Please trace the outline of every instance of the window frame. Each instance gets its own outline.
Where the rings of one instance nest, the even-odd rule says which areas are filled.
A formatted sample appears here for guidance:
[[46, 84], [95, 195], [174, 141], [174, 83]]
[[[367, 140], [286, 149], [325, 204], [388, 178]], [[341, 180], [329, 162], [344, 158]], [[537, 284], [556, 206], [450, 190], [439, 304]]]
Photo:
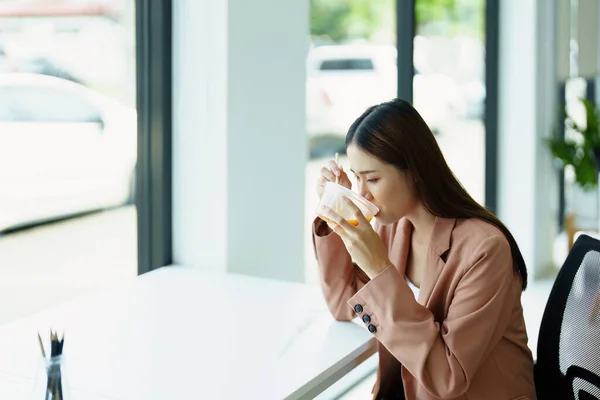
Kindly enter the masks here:
[[137, 208], [138, 254], [138, 276], [172, 263], [172, 106], [172, 0], [136, 0], [136, 97], [138, 121], [138, 159], [136, 168], [135, 203]]

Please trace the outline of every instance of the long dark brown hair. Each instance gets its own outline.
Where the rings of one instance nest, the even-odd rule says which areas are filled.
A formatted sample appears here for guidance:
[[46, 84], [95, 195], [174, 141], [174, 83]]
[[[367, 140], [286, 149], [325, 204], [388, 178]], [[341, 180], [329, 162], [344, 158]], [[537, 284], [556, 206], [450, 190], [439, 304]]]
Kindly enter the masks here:
[[420, 115], [411, 104], [400, 99], [394, 100], [370, 107], [352, 124], [346, 137], [346, 147], [352, 144], [386, 163], [396, 166], [399, 170], [407, 172], [412, 175], [417, 195], [427, 211], [438, 217], [463, 219], [470, 218], [477, 218], [492, 224], [502, 231], [510, 245], [513, 262], [522, 279], [522, 289], [525, 290], [527, 283], [527, 270], [523, 257], [513, 236], [503, 223], [492, 213], [474, 200], [464, 188], [449, 168], [432, 132]]

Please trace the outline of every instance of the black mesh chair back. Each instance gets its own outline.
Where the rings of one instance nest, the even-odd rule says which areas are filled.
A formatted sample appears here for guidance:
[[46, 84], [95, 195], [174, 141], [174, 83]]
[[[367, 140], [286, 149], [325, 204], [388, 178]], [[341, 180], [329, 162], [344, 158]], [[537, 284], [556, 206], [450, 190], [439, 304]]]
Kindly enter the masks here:
[[560, 400], [600, 400], [600, 241], [582, 234], [574, 244], [555, 281], [544, 312], [539, 334], [535, 372], [536, 389], [539, 400]]

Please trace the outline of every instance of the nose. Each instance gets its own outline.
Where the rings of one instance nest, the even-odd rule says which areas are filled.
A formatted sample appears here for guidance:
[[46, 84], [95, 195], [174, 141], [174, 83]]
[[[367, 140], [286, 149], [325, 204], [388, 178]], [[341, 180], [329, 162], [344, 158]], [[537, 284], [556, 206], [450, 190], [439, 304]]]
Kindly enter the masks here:
[[358, 189], [359, 189], [359, 193], [360, 195], [368, 200], [372, 200], [372, 196], [368, 189], [365, 181], [360, 181]]

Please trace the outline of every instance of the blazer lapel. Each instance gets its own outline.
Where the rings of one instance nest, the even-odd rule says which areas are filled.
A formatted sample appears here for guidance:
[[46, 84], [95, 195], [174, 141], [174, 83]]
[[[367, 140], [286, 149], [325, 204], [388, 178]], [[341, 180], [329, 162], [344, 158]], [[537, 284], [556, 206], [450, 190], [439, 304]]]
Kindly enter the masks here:
[[450, 249], [452, 232], [457, 219], [436, 217], [431, 235], [430, 242], [427, 253], [425, 270], [422, 283], [419, 291], [418, 302], [423, 305], [427, 306], [430, 296], [444, 266], [445, 262], [442, 256]]

